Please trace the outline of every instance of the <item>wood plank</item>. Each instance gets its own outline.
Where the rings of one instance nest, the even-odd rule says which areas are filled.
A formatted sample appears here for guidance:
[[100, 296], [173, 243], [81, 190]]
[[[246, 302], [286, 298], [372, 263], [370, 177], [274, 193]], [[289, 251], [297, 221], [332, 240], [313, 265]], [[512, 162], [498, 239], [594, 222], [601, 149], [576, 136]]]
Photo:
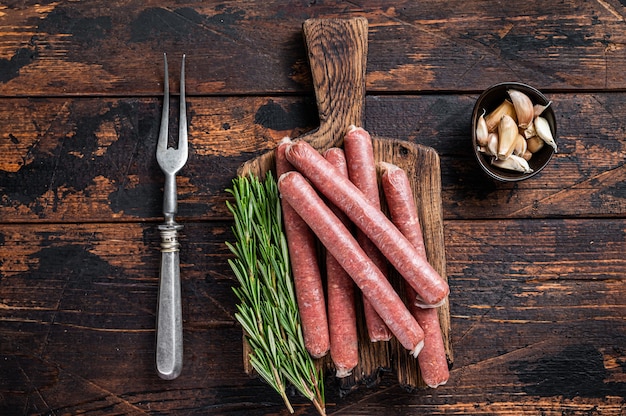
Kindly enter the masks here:
[[[0, 101], [0, 187], [0, 219], [5, 222], [80, 221], [154, 220], [160, 217], [162, 176], [154, 157], [160, 117], [160, 99], [54, 99], [15, 98]], [[365, 125], [373, 134], [418, 143], [435, 149], [441, 160], [443, 210], [445, 218], [529, 218], [574, 216], [621, 217], [626, 210], [625, 130], [626, 120], [625, 93], [548, 94], [557, 111], [559, 152], [543, 172], [529, 180], [514, 184], [495, 183], [480, 171], [470, 148], [469, 122], [476, 95], [445, 95], [367, 96], [365, 108]], [[224, 192], [243, 161], [272, 149], [285, 134], [296, 138], [318, 126], [317, 111], [313, 97], [193, 97], [188, 100], [189, 115], [190, 157], [179, 178], [180, 217], [184, 219], [212, 219], [229, 217], [223, 202], [228, 197]], [[177, 122], [175, 117], [171, 120], [173, 132]]]
[[557, 139], [559, 150], [545, 170], [531, 179], [517, 183], [503, 184], [490, 179], [478, 167], [471, 149], [470, 128], [471, 112], [476, 96], [373, 96], [367, 102], [367, 128], [377, 134], [406, 139], [435, 148], [441, 156], [444, 210], [446, 218], [561, 217], [581, 215], [619, 217], [626, 211], [626, 192], [624, 185], [626, 178], [626, 142], [624, 138], [626, 113], [624, 106], [619, 103], [621, 93], [601, 94], [564, 94], [552, 93], [547, 95], [552, 100], [557, 120]]
[[[164, 384], [153, 371], [154, 326], [160, 239], [152, 223], [0, 225], [0, 374], [0, 409], [30, 409], [34, 412], [84, 413], [89, 414], [198, 411], [236, 414], [242, 410], [254, 415], [285, 414], [281, 399], [259, 380], [246, 377], [241, 361], [240, 329], [233, 318], [235, 299], [230, 288], [234, 281], [226, 261], [229, 257], [223, 242], [232, 238], [228, 222], [191, 222], [183, 231], [182, 260], [185, 366], [181, 378]], [[382, 385], [341, 397], [329, 387], [329, 413], [370, 414], [374, 411], [403, 413], [407, 408], [427, 413], [532, 414], [543, 408], [548, 415], [559, 411], [584, 412], [595, 406], [603, 414], [617, 414], [624, 409], [626, 346], [626, 258], [626, 219], [541, 219], [537, 220], [447, 221], [444, 227], [450, 285], [451, 335], [456, 358], [449, 383], [435, 390], [420, 390], [409, 394], [395, 384], [393, 374], [383, 374]], [[316, 414], [305, 402], [297, 400], [300, 414]]]
[[[76, 218], [108, 221], [126, 217], [153, 218], [160, 216], [163, 176], [157, 164], [155, 155], [161, 109], [158, 100], [51, 99], [47, 100], [19, 100], [0, 104], [2, 122], [6, 129], [2, 134], [1, 149], [0, 185], [5, 196], [2, 201], [2, 218], [8, 221], [51, 219], [71, 221]], [[307, 126], [305, 109], [297, 110], [297, 115], [280, 125], [269, 124], [282, 130], [270, 130], [264, 125], [277, 122], [276, 111], [283, 111], [272, 99], [210, 99], [207, 107], [201, 99], [189, 99], [190, 122], [189, 131], [191, 156], [179, 179], [180, 218], [195, 216], [194, 211], [211, 212], [211, 204], [219, 205], [219, 215], [227, 215], [223, 204], [224, 192], [240, 163], [256, 150], [270, 148], [284, 134], [297, 133], [303, 124]], [[206, 191], [219, 197], [212, 200], [206, 195]], [[202, 125], [194, 125], [194, 119], [203, 120]], [[177, 118], [172, 118], [172, 127], [177, 125]], [[291, 105], [296, 108], [304, 103], [300, 102]]]
[[[283, 135], [299, 136], [319, 125], [301, 29], [305, 19], [364, 16], [369, 22], [365, 126], [374, 134], [433, 147], [440, 156], [447, 274], [450, 282], [451, 339], [456, 358], [449, 383], [435, 390], [404, 391], [393, 373], [382, 372], [378, 386], [356, 390], [341, 398], [331, 376], [327, 392], [328, 414], [452, 414], [501, 415], [626, 414], [626, 266], [625, 117], [626, 6], [619, 0], [507, 3], [492, 0], [457, 3], [366, 0], [356, 4], [333, 0], [321, 2], [157, 1], [111, 1], [103, 5], [63, 0], [52, 2], [4, 2], [0, 7], [0, 409], [0, 414], [170, 414], [289, 415], [279, 397], [259, 379], [247, 377], [242, 367], [241, 330], [233, 318], [235, 300], [225, 241], [232, 238], [224, 191], [242, 162], [273, 148]], [[179, 379], [163, 383], [153, 370], [155, 317], [162, 176], [154, 160], [163, 81], [162, 52], [169, 54], [172, 89], [177, 90], [178, 58], [186, 52], [191, 146], [190, 161], [178, 181], [181, 199], [185, 367]], [[473, 162], [468, 129], [473, 102], [484, 88], [498, 81], [528, 82], [550, 96], [557, 112], [559, 152], [546, 170], [530, 181], [498, 185], [485, 177]], [[307, 401], [294, 397], [297, 415], [316, 415]], [[177, 124], [174, 99], [172, 127]]]
[[89, 3], [64, 1], [47, 4], [6, 4], [0, 17], [0, 96], [96, 95], [139, 96], [159, 94], [162, 88], [162, 55], [165, 51], [172, 57], [187, 53], [187, 87], [190, 95], [227, 94], [268, 94], [312, 91], [301, 32], [302, 22], [313, 17], [366, 17], [370, 24], [370, 57], [368, 65], [367, 88], [371, 91], [479, 91], [496, 82], [515, 80], [529, 83], [540, 89], [594, 90], [625, 89], [626, 81], [621, 70], [626, 64], [625, 36], [623, 29], [625, 7], [617, 1], [581, 2], [570, 0], [558, 3], [534, 1], [521, 5], [511, 2], [485, 1], [463, 2], [462, 13], [455, 3], [443, 7], [437, 0], [414, 2], [406, 0], [392, 4], [378, 0], [352, 4], [338, 1], [286, 3], [274, 0], [261, 3], [226, 1], [131, 2], [112, 1], [107, 8], [98, 8]]

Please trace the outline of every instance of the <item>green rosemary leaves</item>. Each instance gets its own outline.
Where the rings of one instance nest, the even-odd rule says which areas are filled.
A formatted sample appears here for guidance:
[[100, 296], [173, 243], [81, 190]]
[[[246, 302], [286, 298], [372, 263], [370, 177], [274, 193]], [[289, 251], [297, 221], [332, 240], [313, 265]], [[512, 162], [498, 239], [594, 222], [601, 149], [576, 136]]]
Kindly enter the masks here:
[[233, 187], [227, 190], [234, 198], [234, 203], [226, 202], [227, 207], [234, 217], [233, 231], [236, 239], [235, 244], [225, 243], [235, 256], [229, 263], [240, 285], [233, 289], [240, 302], [237, 306], [236, 318], [242, 326], [247, 340], [251, 348], [250, 363], [258, 374], [281, 395], [288, 409], [293, 413], [293, 408], [286, 394], [286, 385], [291, 384], [304, 396], [312, 402], [321, 415], [325, 415], [323, 377], [322, 370], [317, 369], [313, 360], [305, 349], [294, 287], [291, 274], [287, 244], [283, 230], [279, 194], [275, 178], [269, 171], [263, 182], [254, 176], [233, 178]]

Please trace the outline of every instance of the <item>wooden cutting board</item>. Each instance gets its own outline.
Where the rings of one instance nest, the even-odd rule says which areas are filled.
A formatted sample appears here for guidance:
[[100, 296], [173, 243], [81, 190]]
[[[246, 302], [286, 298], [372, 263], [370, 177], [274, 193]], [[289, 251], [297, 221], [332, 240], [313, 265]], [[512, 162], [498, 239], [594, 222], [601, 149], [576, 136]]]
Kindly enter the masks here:
[[[344, 135], [351, 124], [364, 127], [365, 81], [368, 41], [368, 21], [364, 18], [346, 19], [311, 19], [304, 22], [303, 29], [319, 113], [320, 127], [296, 139], [307, 141], [321, 152], [331, 147], [342, 145]], [[413, 143], [379, 137], [372, 137], [376, 161], [387, 161], [405, 169], [411, 181], [424, 237], [428, 260], [444, 279], [446, 278], [441, 195], [440, 160], [434, 149]], [[382, 370], [393, 370], [400, 384], [410, 389], [425, 386], [420, 377], [417, 362], [397, 341], [371, 343], [367, 336], [362, 314], [359, 318], [360, 342], [360, 363], [351, 376], [337, 382], [343, 393], [364, 384], [369, 385], [375, 384]], [[254, 174], [262, 178], [267, 171], [275, 169], [274, 152], [269, 152], [243, 164], [239, 170], [238, 175]], [[447, 301], [439, 310], [439, 314], [449, 365], [453, 362], [450, 338], [450, 322], [449, 305]], [[399, 275], [393, 275], [389, 278], [402, 296]], [[248, 350], [244, 343], [244, 363], [248, 372], [253, 372], [248, 360]], [[319, 365], [332, 368], [330, 356], [319, 360]]]

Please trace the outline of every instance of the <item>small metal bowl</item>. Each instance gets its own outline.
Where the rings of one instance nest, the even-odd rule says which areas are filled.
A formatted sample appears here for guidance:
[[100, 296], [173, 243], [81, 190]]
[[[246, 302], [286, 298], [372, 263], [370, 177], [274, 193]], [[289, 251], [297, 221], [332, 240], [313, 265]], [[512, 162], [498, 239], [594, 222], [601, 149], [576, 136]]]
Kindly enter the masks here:
[[[510, 88], [526, 93], [534, 104], [548, 105], [549, 101], [540, 91], [526, 84], [515, 82], [507, 82], [494, 85], [485, 90], [479, 97], [475, 104], [472, 115], [472, 140], [473, 150], [477, 160], [483, 171], [493, 178], [500, 181], [507, 182], [513, 182], [527, 179], [535, 175], [545, 168], [551, 159], [554, 153], [554, 149], [550, 146], [546, 144], [536, 153], [532, 156], [528, 162], [533, 172], [529, 173], [517, 172], [499, 168], [491, 164], [491, 156], [485, 154], [477, 150], [476, 128], [478, 120], [485, 110], [487, 115], [506, 99], [510, 99], [507, 92]], [[552, 104], [542, 113], [542, 117], [546, 119], [550, 127], [553, 136], [556, 142], [556, 120]]]

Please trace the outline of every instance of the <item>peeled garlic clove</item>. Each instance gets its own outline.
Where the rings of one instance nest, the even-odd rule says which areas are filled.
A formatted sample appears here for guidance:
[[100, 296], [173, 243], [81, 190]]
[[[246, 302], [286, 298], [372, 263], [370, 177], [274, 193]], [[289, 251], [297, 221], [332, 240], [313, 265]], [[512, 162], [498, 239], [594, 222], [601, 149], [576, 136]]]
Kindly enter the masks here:
[[541, 138], [545, 142], [549, 145], [554, 148], [555, 154], [557, 151], [557, 146], [552, 134], [550, 127], [546, 119], [540, 116], [535, 119], [534, 123], [537, 136]]
[[483, 109], [483, 114], [478, 119], [475, 132], [477, 144], [483, 147], [488, 145], [489, 133], [486, 122], [484, 116], [485, 112]]
[[533, 136], [527, 140], [527, 150], [531, 152], [531, 153], [535, 153], [542, 149], [545, 144], [545, 143], [542, 139], [537, 136]]
[[509, 115], [504, 115], [501, 119], [498, 128], [498, 144], [497, 159], [507, 159], [513, 152], [518, 134], [518, 127], [514, 120]]
[[508, 115], [514, 119], [517, 123], [517, 119], [515, 111], [513, 104], [508, 100], [504, 100], [498, 107], [491, 112], [485, 116], [485, 121], [489, 132], [493, 132], [497, 130], [500, 121], [503, 115]]
[[528, 164], [528, 162], [523, 158], [512, 154], [509, 158], [504, 160], [500, 159], [492, 159], [492, 165], [500, 168], [509, 170], [514, 171], [526, 173], [532, 173], [533, 171]]
[[533, 107], [534, 118], [539, 116], [551, 105], [552, 101], [549, 101], [546, 105], [536, 104]]
[[514, 155], [521, 156], [527, 151], [527, 144], [526, 140], [522, 135], [518, 133], [515, 144], [513, 152]]
[[514, 107], [517, 118], [517, 122], [520, 128], [524, 129], [528, 127], [533, 120], [534, 114], [533, 104], [530, 98], [525, 94], [517, 90], [512, 89], [507, 91]]

